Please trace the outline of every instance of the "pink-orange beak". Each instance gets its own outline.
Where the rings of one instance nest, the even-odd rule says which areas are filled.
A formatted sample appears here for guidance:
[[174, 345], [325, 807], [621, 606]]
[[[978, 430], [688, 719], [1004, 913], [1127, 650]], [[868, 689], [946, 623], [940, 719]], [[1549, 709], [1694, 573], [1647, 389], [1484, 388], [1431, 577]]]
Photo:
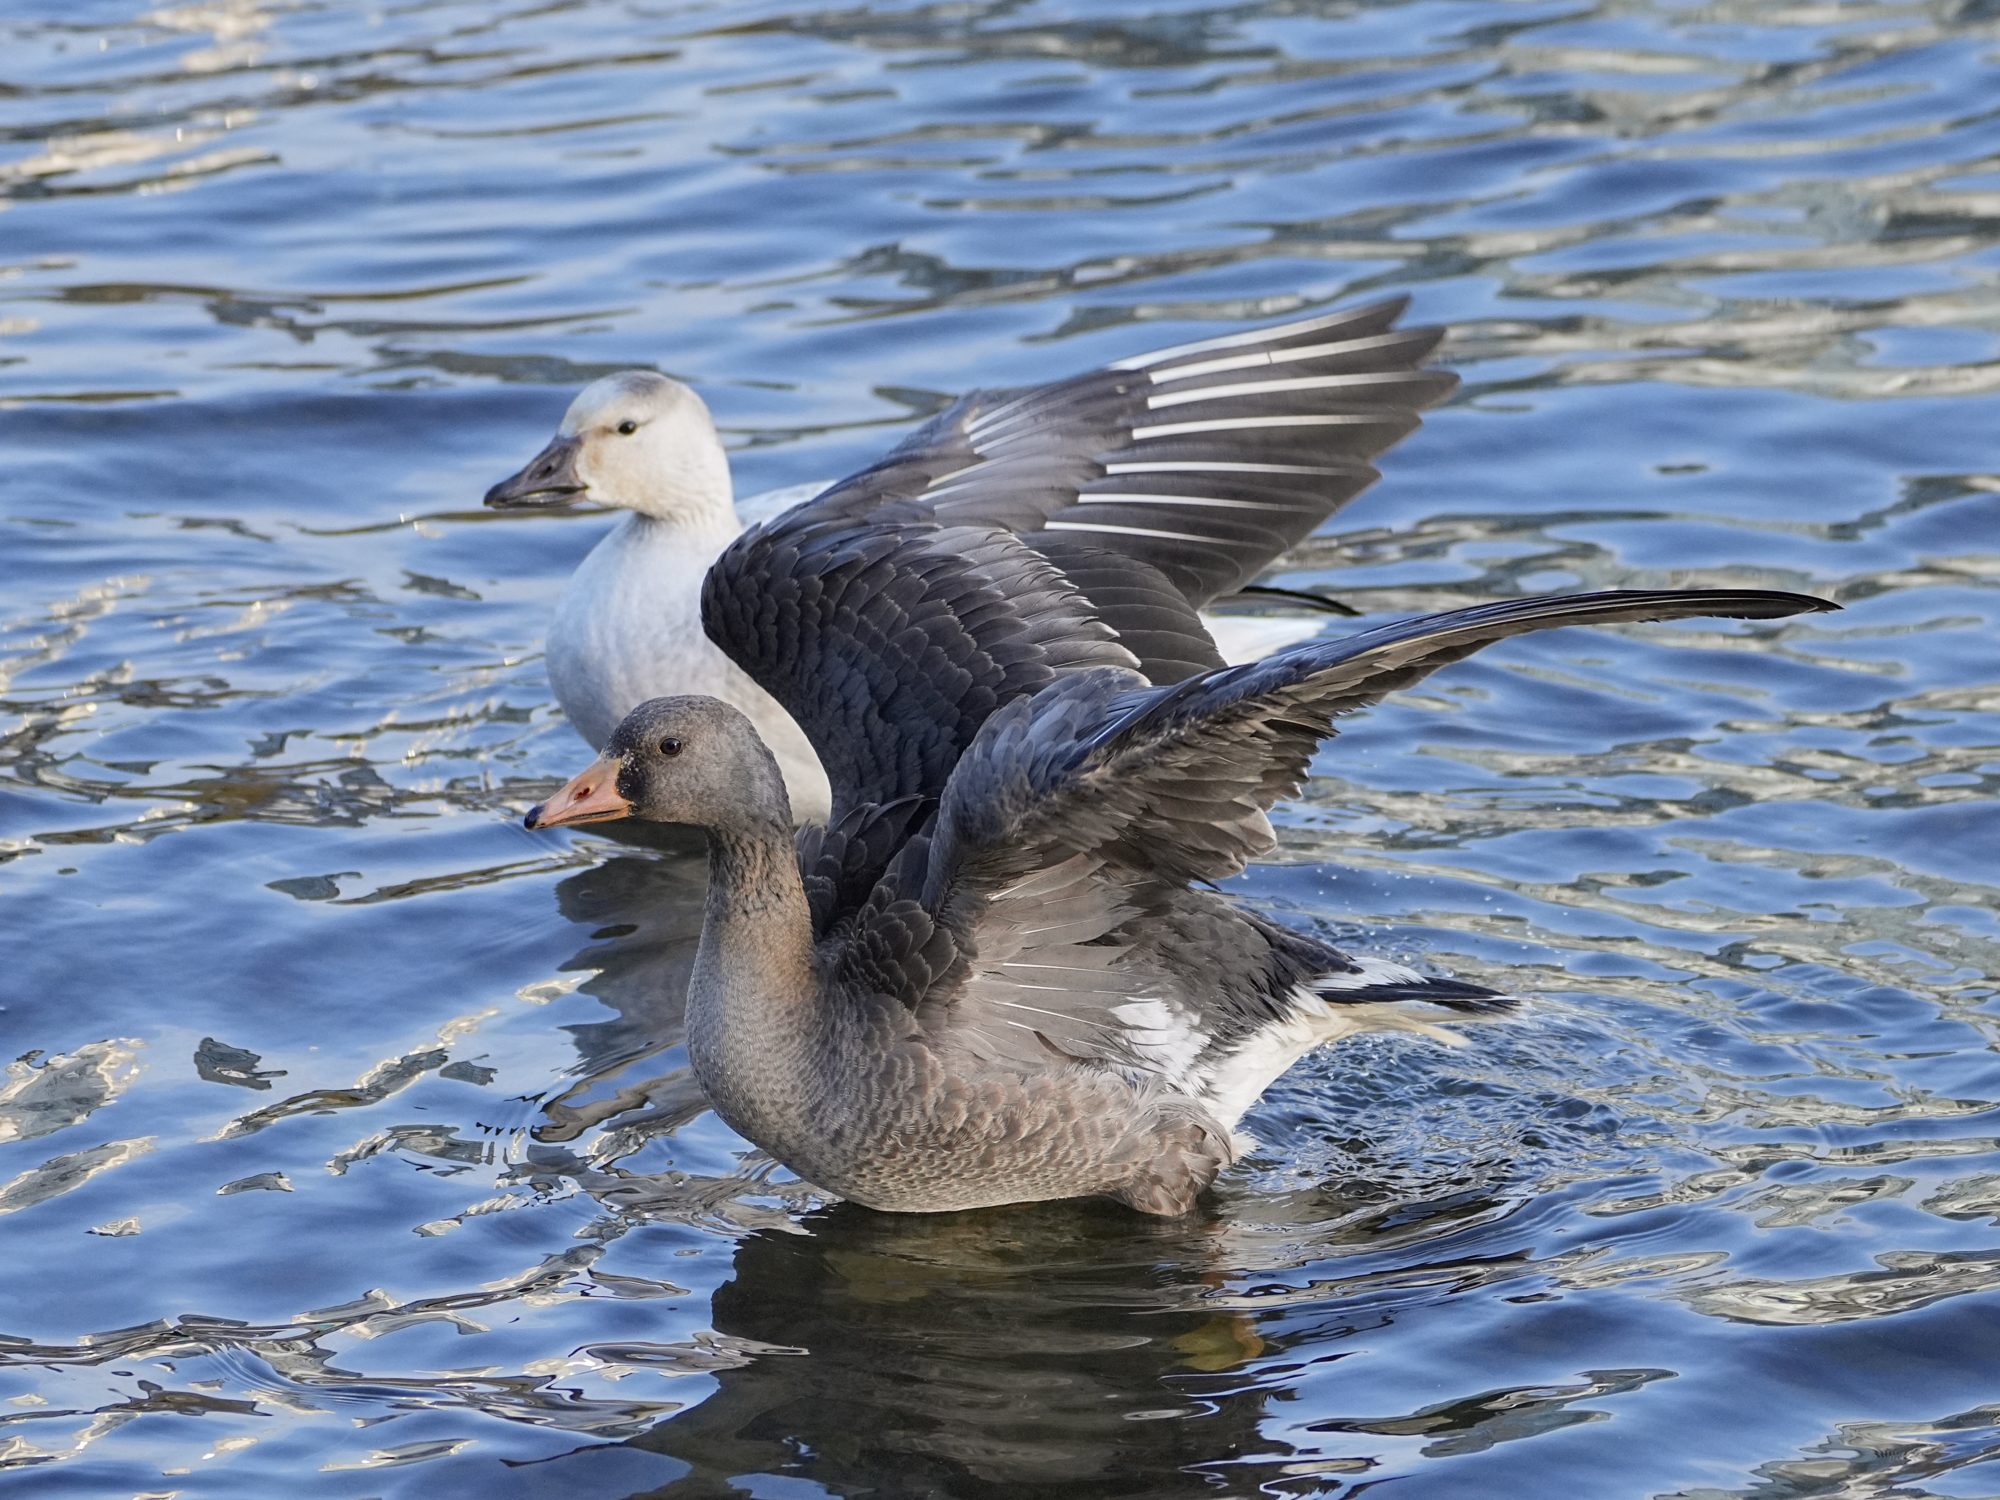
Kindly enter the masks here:
[[631, 804], [616, 790], [621, 761], [607, 754], [601, 756], [582, 772], [568, 782], [546, 802], [530, 809], [522, 822], [529, 829], [603, 821], [627, 817], [632, 813]]

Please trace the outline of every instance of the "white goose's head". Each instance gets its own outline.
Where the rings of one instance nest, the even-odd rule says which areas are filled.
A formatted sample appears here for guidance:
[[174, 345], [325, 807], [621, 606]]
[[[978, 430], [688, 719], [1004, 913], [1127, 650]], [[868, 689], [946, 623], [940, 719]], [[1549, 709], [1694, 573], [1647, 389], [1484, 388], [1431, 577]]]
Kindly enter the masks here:
[[551, 442], [523, 468], [487, 491], [483, 503], [492, 508], [551, 507], [586, 501], [696, 526], [736, 524], [727, 458], [710, 413], [698, 394], [679, 382], [651, 371], [624, 371], [595, 381], [575, 397]]

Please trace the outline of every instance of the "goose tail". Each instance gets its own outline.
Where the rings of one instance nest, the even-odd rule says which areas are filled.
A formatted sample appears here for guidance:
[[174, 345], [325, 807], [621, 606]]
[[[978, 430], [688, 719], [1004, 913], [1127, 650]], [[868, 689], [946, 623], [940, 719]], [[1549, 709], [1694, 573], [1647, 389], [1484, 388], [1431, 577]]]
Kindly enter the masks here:
[[1363, 1030], [1413, 1031], [1449, 1045], [1463, 1045], [1466, 1039], [1452, 1028], [1461, 1024], [1499, 1018], [1518, 1008], [1520, 997], [1450, 977], [1429, 975], [1383, 959], [1355, 958], [1352, 970], [1321, 974], [1301, 987], [1296, 999], [1302, 1012], [1326, 1025], [1328, 1041]]
[[[1354, 957], [1346, 969], [1321, 973], [1294, 989], [1288, 1014], [1256, 1031], [1221, 1057], [1208, 1071], [1201, 1093], [1202, 1103], [1233, 1133], [1242, 1116], [1273, 1082], [1306, 1053], [1361, 1032], [1405, 1032], [1455, 1047], [1466, 1044], [1459, 1026], [1503, 1017], [1519, 1005], [1518, 997], [1452, 978], [1425, 975], [1402, 965], [1376, 958]], [[1237, 1156], [1253, 1142], [1237, 1135]]]

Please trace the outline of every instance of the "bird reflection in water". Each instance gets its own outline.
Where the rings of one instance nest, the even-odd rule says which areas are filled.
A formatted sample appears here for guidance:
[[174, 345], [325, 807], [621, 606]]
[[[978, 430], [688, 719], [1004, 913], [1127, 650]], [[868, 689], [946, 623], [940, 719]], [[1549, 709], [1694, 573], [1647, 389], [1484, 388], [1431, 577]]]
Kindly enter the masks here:
[[573, 1081], [543, 1101], [544, 1122], [530, 1133], [539, 1143], [569, 1143], [612, 1119], [639, 1111], [618, 1123], [627, 1130], [670, 1130], [699, 1114], [703, 1100], [682, 1055], [662, 1072], [651, 1067], [683, 1045], [685, 995], [701, 928], [706, 868], [698, 835], [674, 829], [683, 836], [653, 856], [622, 854], [563, 879], [556, 887], [557, 908], [566, 919], [591, 930], [591, 941], [563, 966], [567, 971], [595, 971], [578, 989], [606, 1006], [613, 1018], [563, 1027], [578, 1051]]

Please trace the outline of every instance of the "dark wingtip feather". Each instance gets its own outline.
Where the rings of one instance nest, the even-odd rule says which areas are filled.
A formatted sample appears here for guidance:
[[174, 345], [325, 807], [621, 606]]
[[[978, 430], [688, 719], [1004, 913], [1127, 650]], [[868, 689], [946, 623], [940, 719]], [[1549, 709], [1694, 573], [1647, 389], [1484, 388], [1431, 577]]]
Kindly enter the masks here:
[[1800, 614], [1836, 612], [1843, 608], [1839, 603], [1819, 596], [1780, 590], [1694, 590], [1667, 596], [1680, 600], [1683, 604], [1701, 607], [1702, 612], [1728, 618], [1757, 619], [1782, 618]]
[[[1461, 629], [1492, 629], [1496, 640], [1505, 635], [1565, 625], [1635, 623], [1695, 617], [1771, 619], [1839, 610], [1839, 604], [1818, 596], [1786, 591], [1748, 588], [1703, 589], [1625, 589], [1505, 599], [1390, 623], [1350, 638], [1348, 644], [1359, 647], [1374, 639], [1406, 635], [1446, 634]], [[1304, 654], [1310, 647], [1298, 647], [1282, 655]]]

